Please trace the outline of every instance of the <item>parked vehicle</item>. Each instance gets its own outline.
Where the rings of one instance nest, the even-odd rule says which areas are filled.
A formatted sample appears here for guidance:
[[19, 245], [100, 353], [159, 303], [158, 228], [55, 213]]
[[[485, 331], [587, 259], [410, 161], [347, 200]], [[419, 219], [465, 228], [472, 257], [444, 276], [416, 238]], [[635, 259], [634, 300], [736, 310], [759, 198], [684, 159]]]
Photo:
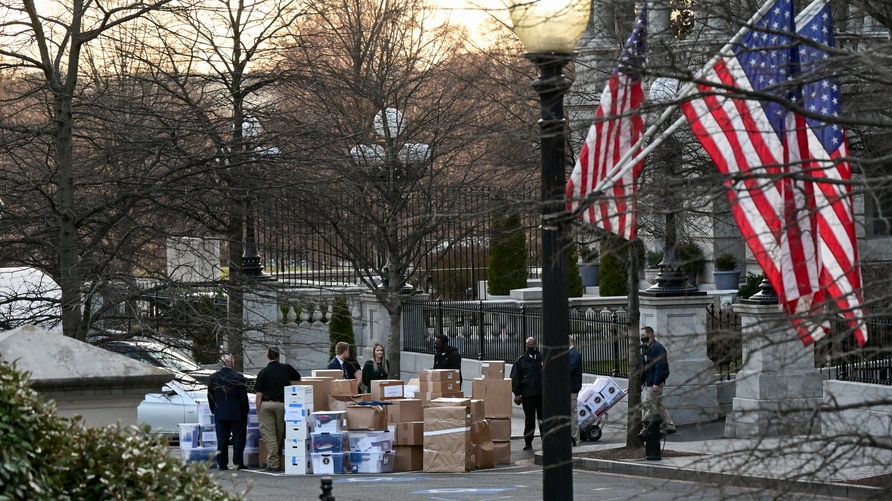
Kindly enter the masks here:
[[[189, 387], [191, 383], [190, 378], [196, 380], [200, 383], [206, 385], [210, 376], [216, 369], [204, 368], [186, 356], [174, 349], [157, 342], [129, 340], [109, 340], [97, 344], [104, 348], [150, 365], [168, 370], [174, 373], [176, 377], [184, 386]], [[248, 391], [252, 393], [257, 376], [250, 374], [245, 374], [248, 385]]]
[[160, 393], [148, 393], [137, 409], [138, 422], [142, 425], [147, 425], [156, 433], [169, 436], [174, 439], [179, 439], [178, 428], [179, 423], [198, 423], [198, 400], [206, 400], [207, 396], [206, 386], [186, 375], [184, 379], [175, 379], [165, 384]]

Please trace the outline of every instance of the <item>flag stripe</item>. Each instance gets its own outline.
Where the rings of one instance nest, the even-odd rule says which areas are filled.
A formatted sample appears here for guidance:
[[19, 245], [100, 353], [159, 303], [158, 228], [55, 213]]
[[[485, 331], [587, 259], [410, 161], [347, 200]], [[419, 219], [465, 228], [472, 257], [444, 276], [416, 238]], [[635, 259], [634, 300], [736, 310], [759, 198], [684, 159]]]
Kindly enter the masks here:
[[[566, 188], [569, 212], [579, 212], [580, 219], [627, 239], [635, 238], [637, 231], [636, 199], [637, 183], [643, 164], [642, 160], [626, 171], [611, 184], [602, 189], [603, 193], [596, 193], [599, 184], [608, 179], [610, 172], [627, 153], [631, 151], [643, 132], [643, 118], [638, 113], [645, 96], [639, 73], [644, 60], [644, 39], [646, 35], [646, 9], [641, 10], [616, 69], [610, 77], [602, 94], [600, 103]], [[586, 198], [595, 196], [599, 197], [593, 201]]]

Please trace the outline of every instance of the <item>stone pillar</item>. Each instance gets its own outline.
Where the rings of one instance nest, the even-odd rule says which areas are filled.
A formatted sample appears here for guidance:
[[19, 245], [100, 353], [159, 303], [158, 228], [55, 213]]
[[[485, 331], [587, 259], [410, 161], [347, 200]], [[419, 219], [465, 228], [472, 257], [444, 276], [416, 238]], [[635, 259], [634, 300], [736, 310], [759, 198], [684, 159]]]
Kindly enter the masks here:
[[716, 380], [713, 362], [707, 356], [706, 329], [706, 307], [711, 301], [706, 295], [678, 296], [657, 296], [641, 294], [639, 301], [641, 327], [650, 326], [655, 330], [656, 340], [663, 344], [667, 351], [670, 368], [670, 374], [664, 393], [664, 403], [676, 425], [710, 422], [718, 418], [718, 404]]
[[725, 436], [729, 438], [747, 437], [785, 436], [820, 433], [819, 409], [822, 401], [822, 377], [815, 368], [813, 347], [804, 347], [793, 330], [789, 317], [775, 304], [750, 304], [739, 303], [734, 305], [734, 310], [741, 314], [743, 345], [743, 365], [736, 378], [736, 391], [731, 413], [726, 417]]

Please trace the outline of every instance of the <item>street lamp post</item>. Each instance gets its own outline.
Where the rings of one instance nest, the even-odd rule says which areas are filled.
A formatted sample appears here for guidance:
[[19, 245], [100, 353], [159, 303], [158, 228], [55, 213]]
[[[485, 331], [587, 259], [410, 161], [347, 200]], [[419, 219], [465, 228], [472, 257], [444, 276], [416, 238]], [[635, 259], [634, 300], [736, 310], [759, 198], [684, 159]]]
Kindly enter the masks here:
[[541, 117], [539, 121], [541, 145], [541, 208], [543, 327], [541, 343], [543, 354], [543, 499], [554, 501], [573, 499], [570, 417], [568, 281], [566, 274], [566, 255], [570, 242], [567, 232], [569, 221], [564, 198], [566, 179], [565, 144], [567, 127], [563, 112], [563, 96], [573, 83], [563, 75], [563, 69], [573, 59], [576, 46], [590, 18], [591, 0], [510, 0], [509, 11], [513, 28], [528, 52], [525, 56], [535, 64], [541, 75], [531, 84], [540, 97]]
[[[244, 247], [240, 272], [244, 278], [254, 280], [268, 280], [273, 278], [263, 273], [262, 257], [257, 253], [254, 205], [254, 199], [252, 195], [248, 194], [245, 199], [244, 208], [244, 224], [245, 228]], [[260, 132], [260, 126], [256, 119], [249, 117], [242, 124], [242, 137], [248, 141], [255, 142]], [[254, 146], [252, 159], [258, 157], [266, 157], [279, 154], [279, 150], [275, 147], [264, 148], [259, 146]], [[253, 146], [248, 143], [248, 147]]]

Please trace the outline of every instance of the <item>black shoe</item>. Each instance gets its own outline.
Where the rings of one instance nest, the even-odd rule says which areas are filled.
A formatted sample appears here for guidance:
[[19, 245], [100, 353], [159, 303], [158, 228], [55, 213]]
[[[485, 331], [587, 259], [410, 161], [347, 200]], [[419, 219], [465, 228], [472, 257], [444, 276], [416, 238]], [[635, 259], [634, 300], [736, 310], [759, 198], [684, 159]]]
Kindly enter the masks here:
[[222, 471], [226, 471], [230, 469], [226, 466], [218, 466], [218, 470]]
[[522, 449], [523, 451], [527, 451], [532, 450], [532, 445], [530, 444], [526, 444]]
[[276, 468], [266, 467], [264, 470], [264, 471], [274, 473], [278, 473], [280, 469]]
[[572, 442], [572, 447], [576, 447], [577, 445], [577, 440], [575, 438], [571, 438]]
[[671, 428], [667, 428], [662, 430], [663, 435], [668, 435], [676, 433], [677, 429], [674, 427]]

